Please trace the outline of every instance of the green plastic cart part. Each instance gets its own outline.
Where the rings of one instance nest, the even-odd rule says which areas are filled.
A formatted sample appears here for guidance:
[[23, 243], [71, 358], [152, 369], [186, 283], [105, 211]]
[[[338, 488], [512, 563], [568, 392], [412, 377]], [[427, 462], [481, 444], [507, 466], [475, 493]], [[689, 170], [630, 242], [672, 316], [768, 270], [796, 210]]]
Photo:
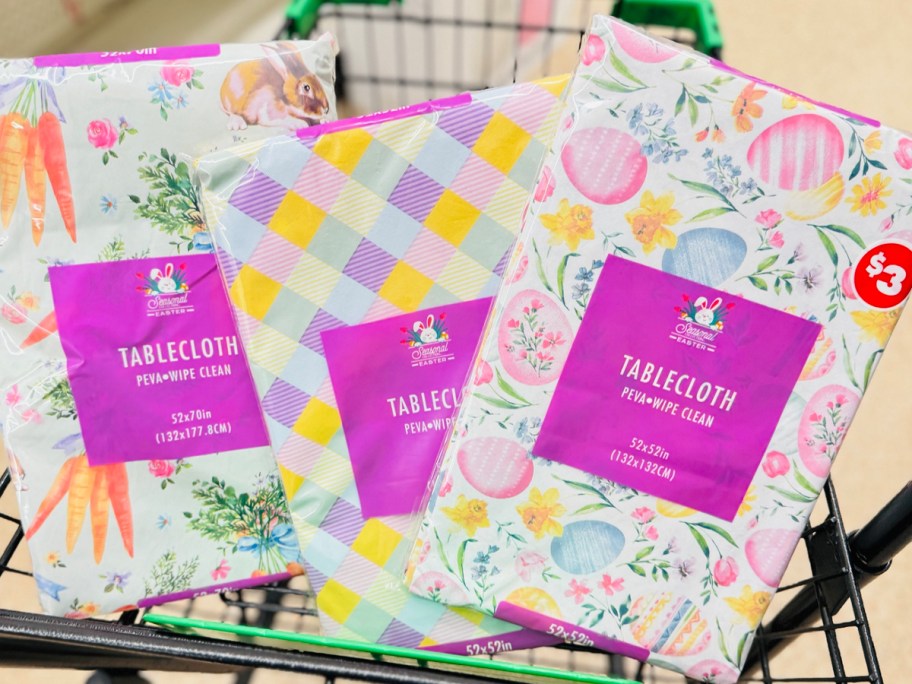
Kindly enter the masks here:
[[432, 662], [447, 665], [465, 667], [524, 676], [539, 679], [543, 678], [589, 684], [638, 684], [632, 681], [594, 674], [573, 672], [479, 657], [473, 657], [369, 643], [255, 627], [238, 625], [153, 613], [144, 615], [143, 622], [184, 632], [209, 631], [228, 633], [239, 636], [272, 639], [323, 648], [365, 653], [375, 657], [390, 657], [414, 660], [420, 667]]
[[712, 0], [618, 0], [615, 4], [612, 15], [629, 23], [644, 26], [661, 26], [673, 28], [684, 28], [692, 30], [695, 35], [695, 49], [711, 56], [720, 56], [723, 46], [723, 41], [716, 17]]
[[291, 0], [286, 9], [286, 31], [288, 37], [297, 36], [306, 37], [310, 35], [317, 23], [319, 9], [323, 4], [372, 5], [388, 5], [394, 0]]

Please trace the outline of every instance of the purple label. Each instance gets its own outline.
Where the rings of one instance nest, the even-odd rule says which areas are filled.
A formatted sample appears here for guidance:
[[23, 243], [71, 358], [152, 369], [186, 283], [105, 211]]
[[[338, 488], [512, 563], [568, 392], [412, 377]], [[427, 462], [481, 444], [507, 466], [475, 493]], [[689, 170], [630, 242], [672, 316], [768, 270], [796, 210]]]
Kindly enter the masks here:
[[587, 629], [517, 605], [500, 601], [495, 610], [495, 617], [531, 628], [562, 641], [621, 655], [645, 662], [650, 654], [647, 649], [637, 645], [606, 637]]
[[421, 647], [422, 650], [461, 655], [493, 655], [493, 654], [555, 645], [563, 642], [563, 640], [554, 636], [549, 636], [538, 631], [521, 628], [511, 632], [507, 632], [497, 636], [491, 636], [458, 642], [450, 642]]
[[464, 386], [492, 300], [481, 299], [441, 307], [356, 326], [333, 329], [321, 334], [364, 518], [414, 513], [420, 504], [442, 443], [461, 400]]
[[152, 459], [172, 459], [265, 446], [269, 443], [250, 373], [213, 254], [165, 258], [151, 258], [49, 268], [50, 281], [67, 368], [89, 462], [93, 465]]
[[298, 129], [296, 133], [298, 138], [311, 138], [330, 133], [362, 127], [369, 125], [426, 114], [472, 103], [472, 96], [469, 92], [453, 96], [438, 99], [385, 111], [317, 125]]
[[821, 327], [815, 323], [619, 257], [607, 258], [562, 374], [532, 453], [561, 462], [636, 489], [729, 520], [734, 518]]
[[59, 67], [73, 67], [149, 61], [168, 61], [219, 56], [220, 52], [220, 44], [205, 44], [201, 45], [146, 48], [132, 51], [61, 54], [34, 57], [34, 64], [36, 68]]

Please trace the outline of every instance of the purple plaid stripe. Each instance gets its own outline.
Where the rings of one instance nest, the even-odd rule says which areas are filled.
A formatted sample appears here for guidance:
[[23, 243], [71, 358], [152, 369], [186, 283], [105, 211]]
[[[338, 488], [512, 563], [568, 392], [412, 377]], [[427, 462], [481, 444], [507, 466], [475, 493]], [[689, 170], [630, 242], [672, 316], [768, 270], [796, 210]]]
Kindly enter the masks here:
[[323, 331], [339, 327], [343, 327], [347, 324], [336, 318], [321, 308], [314, 317], [309, 326], [300, 340], [300, 343], [321, 355], [325, 355], [320, 333]]
[[309, 400], [309, 395], [280, 379], [276, 379], [264, 397], [262, 402], [264, 411], [271, 417], [287, 427], [292, 427], [295, 423]]
[[413, 648], [419, 646], [424, 638], [422, 634], [396, 619], [393, 619], [379, 640], [379, 643], [396, 646]]
[[510, 261], [513, 249], [512, 244], [504, 253], [493, 269], [493, 273], [501, 278], [505, 270]]
[[262, 224], [267, 224], [289, 190], [255, 168], [251, 168], [245, 174], [237, 188], [230, 197], [230, 204]]
[[336, 502], [320, 527], [329, 534], [347, 546], [351, 546], [364, 526], [364, 519], [357, 508], [340, 498]]
[[377, 292], [381, 288], [387, 277], [397, 263], [397, 259], [367, 239], [363, 239], [360, 243], [344, 268], [343, 273], [372, 291]]
[[441, 185], [413, 166], [409, 166], [400, 179], [398, 184], [389, 198], [389, 202], [419, 222], [423, 222], [444, 191]]
[[315, 593], [319, 593], [328, 581], [328, 577], [322, 573], [315, 567], [311, 564], [307, 562], [307, 558], [305, 556], [305, 567], [307, 579]]
[[236, 259], [230, 254], [219, 247], [216, 247], [217, 257], [218, 262], [229, 288], [231, 287], [243, 265], [240, 261]]
[[468, 148], [472, 148], [494, 112], [490, 107], [482, 103], [476, 102], [467, 107], [462, 107], [446, 110], [441, 115], [437, 126]]

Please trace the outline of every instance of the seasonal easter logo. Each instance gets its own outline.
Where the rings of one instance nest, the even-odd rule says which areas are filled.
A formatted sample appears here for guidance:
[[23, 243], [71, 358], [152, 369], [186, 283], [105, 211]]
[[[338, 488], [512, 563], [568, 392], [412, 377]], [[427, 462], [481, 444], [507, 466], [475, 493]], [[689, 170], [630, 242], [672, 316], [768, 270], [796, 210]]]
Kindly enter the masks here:
[[678, 319], [669, 337], [678, 342], [695, 348], [715, 353], [718, 335], [722, 335], [726, 317], [735, 304], [731, 302], [724, 306], [722, 297], [716, 297], [710, 302], [706, 297], [702, 296], [693, 299], [685, 293], [682, 297], [684, 305], [673, 307]]
[[189, 303], [190, 288], [187, 282], [187, 269], [186, 264], [180, 264], [176, 270], [172, 263], [166, 263], [163, 269], [156, 267], [151, 269], [148, 274], [137, 272], [136, 277], [142, 281], [142, 285], [136, 286], [136, 290], [146, 296], [147, 316], [154, 317], [192, 313], [194, 309], [193, 305]]
[[450, 338], [446, 322], [446, 313], [442, 312], [437, 316], [430, 314], [423, 320], [416, 320], [411, 327], [401, 327], [400, 332], [405, 333], [406, 337], [399, 342], [410, 351], [412, 367], [444, 363], [452, 360], [456, 357], [449, 349]]

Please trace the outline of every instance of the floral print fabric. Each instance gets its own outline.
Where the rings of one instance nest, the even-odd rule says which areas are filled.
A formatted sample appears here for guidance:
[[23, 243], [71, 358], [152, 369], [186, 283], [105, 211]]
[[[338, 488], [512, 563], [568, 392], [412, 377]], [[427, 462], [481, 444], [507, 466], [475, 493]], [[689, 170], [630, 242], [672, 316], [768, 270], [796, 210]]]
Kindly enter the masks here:
[[[885, 240], [912, 245], [909, 139], [895, 131], [759, 83], [702, 56], [653, 39], [618, 21], [596, 16], [583, 48], [557, 138], [545, 162], [528, 215], [520, 255], [507, 272], [475, 373], [452, 436], [409, 564], [408, 583], [415, 594], [500, 614], [504, 606], [518, 607], [510, 619], [559, 634], [574, 634], [584, 643], [610, 638], [636, 648], [651, 662], [708, 682], [735, 682], [757, 627], [778, 584], [901, 309], [876, 310], [860, 298], [851, 274], [869, 247]], [[823, 327], [734, 520], [729, 522], [535, 456], [534, 443], [607, 256], [620, 256], [821, 323]], [[438, 596], [431, 581], [443, 576], [461, 591]]]
[[[334, 43], [329, 37], [318, 41], [274, 44], [205, 46], [208, 57], [113, 62], [86, 66], [41, 66], [43, 58], [0, 62], [0, 137], [16, 146], [3, 145], [2, 233], [0, 253], [0, 420], [43, 610], [53, 614], [86, 617], [220, 587], [241, 586], [301, 571], [300, 554], [272, 451], [262, 448], [176, 460], [152, 460], [92, 468], [88, 465], [56, 323], [47, 268], [51, 266], [212, 252], [212, 244], [202, 219], [200, 199], [181, 154], [197, 155], [240, 140], [262, 139], [285, 129], [289, 121], [252, 119], [230, 128], [244, 87], [265, 92], [252, 78], [256, 69], [307, 68], [315, 88], [325, 95], [327, 108], [319, 116], [334, 118], [332, 83]], [[155, 400], [169, 402], [167, 390]]]

